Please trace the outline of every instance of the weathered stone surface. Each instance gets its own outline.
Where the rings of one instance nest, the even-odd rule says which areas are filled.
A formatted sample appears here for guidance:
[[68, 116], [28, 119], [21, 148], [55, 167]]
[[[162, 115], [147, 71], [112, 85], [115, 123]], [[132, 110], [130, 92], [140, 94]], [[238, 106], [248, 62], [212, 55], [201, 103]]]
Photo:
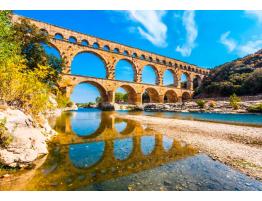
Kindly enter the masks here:
[[12, 142], [6, 147], [0, 147], [0, 163], [9, 166], [14, 167], [18, 167], [16, 166], [22, 167], [28, 165], [32, 162], [37, 159], [37, 157], [43, 154], [47, 154], [48, 152], [46, 141], [53, 135], [56, 133], [49, 125], [47, 120], [42, 116], [42, 125], [40, 122], [41, 127], [37, 126], [30, 115], [25, 115], [22, 111], [18, 110], [13, 110], [9, 108], [8, 109], [0, 112], [0, 119], [6, 119], [6, 123], [5, 125], [8, 130], [11, 134], [13, 138]]

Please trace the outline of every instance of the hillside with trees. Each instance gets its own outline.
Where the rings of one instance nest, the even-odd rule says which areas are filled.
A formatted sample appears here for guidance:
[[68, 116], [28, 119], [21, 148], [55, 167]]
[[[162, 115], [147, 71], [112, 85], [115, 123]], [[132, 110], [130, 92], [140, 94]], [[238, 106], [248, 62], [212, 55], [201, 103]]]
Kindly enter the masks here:
[[214, 68], [210, 73], [203, 81], [202, 86], [197, 89], [195, 93], [195, 97], [199, 98], [210, 97], [224, 97], [229, 96], [235, 93], [235, 94], [240, 96], [262, 94], [262, 49], [257, 52], [253, 54], [244, 57], [224, 64]]

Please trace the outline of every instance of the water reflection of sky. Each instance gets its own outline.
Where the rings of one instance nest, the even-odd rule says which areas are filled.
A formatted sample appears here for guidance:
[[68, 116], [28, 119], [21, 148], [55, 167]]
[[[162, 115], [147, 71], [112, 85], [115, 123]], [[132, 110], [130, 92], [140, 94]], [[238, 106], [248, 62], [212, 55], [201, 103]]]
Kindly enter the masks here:
[[142, 136], [141, 139], [141, 150], [144, 155], [148, 155], [152, 153], [155, 147], [155, 136]]
[[115, 125], [116, 130], [120, 133], [124, 131], [127, 125], [127, 122], [116, 122]]
[[69, 146], [69, 157], [74, 166], [80, 168], [87, 168], [97, 163], [102, 157], [104, 153], [105, 147], [105, 143], [102, 141], [98, 142], [95, 142], [83, 144], [73, 144]]
[[88, 136], [94, 133], [99, 127], [101, 123], [101, 112], [98, 110], [90, 110], [90, 111], [87, 109], [79, 109], [71, 119], [71, 124], [73, 132], [74, 132], [79, 136]]
[[163, 140], [162, 145], [165, 150], [166, 151], [167, 151], [172, 148], [172, 147], [174, 140], [173, 138], [165, 136], [163, 136]]
[[132, 152], [133, 150], [133, 139], [131, 138], [126, 138], [124, 139], [118, 139], [114, 141], [114, 157], [119, 160], [123, 160], [127, 159]]

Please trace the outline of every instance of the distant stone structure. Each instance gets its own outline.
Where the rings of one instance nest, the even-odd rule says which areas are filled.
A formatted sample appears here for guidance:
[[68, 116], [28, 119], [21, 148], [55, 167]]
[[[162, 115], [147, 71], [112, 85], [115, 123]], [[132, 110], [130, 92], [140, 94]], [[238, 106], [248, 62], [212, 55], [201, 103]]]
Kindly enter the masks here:
[[[159, 55], [121, 44], [80, 33], [53, 25], [35, 20], [16, 15], [13, 15], [13, 21], [18, 22], [22, 19], [26, 19], [36, 26], [51, 38], [51, 46], [57, 49], [64, 60], [66, 65], [64, 69], [60, 86], [65, 88], [66, 93], [69, 98], [75, 85], [82, 83], [89, 83], [97, 87], [100, 92], [103, 103], [111, 105], [115, 104], [115, 91], [120, 87], [124, 88], [128, 93], [128, 102], [131, 104], [142, 105], [142, 96], [145, 91], [147, 91], [150, 98], [150, 102], [157, 103], [169, 102], [170, 103], [190, 99], [194, 91], [193, 86], [193, 81], [195, 78], [199, 86], [203, 77], [209, 73], [209, 70], [174, 59]], [[107, 74], [105, 79], [71, 74], [71, 64], [74, 57], [78, 54], [85, 52], [93, 53], [102, 59], [105, 65]], [[120, 60], [126, 60], [132, 64], [135, 74], [135, 78], [134, 82], [115, 80], [115, 65]], [[142, 83], [142, 73], [143, 67], [149, 65], [154, 69], [157, 76], [157, 81], [156, 85]], [[163, 78], [166, 70], [170, 70], [174, 77], [175, 82], [173, 86], [163, 86]], [[181, 75], [183, 74], [187, 75], [187, 83], [185, 88], [181, 87]]]

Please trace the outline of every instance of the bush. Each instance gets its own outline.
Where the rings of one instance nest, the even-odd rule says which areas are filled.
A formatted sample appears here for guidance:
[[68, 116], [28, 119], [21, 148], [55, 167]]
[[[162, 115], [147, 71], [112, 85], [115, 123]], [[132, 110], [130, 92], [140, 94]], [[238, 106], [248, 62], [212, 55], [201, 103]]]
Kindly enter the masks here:
[[71, 106], [74, 104], [71, 102], [69, 98], [68, 98], [63, 94], [61, 93], [63, 92], [58, 91], [56, 98], [57, 104], [58, 104], [58, 108], [60, 108], [71, 107], [67, 105], [73, 104]]
[[214, 108], [216, 106], [216, 102], [215, 101], [211, 101], [210, 100], [209, 105], [210, 108]]
[[249, 106], [247, 110], [250, 112], [255, 113], [262, 113], [262, 103], [260, 103], [258, 104]]
[[241, 100], [236, 94], [232, 94], [229, 99], [230, 100], [230, 104], [233, 108], [235, 110], [239, 109], [239, 103]]
[[5, 126], [6, 120], [7, 119], [4, 119], [0, 120], [0, 146], [6, 147], [7, 146], [12, 142], [13, 138], [12, 136], [8, 131]]
[[204, 108], [206, 102], [203, 100], [197, 100], [196, 102], [199, 108]]

